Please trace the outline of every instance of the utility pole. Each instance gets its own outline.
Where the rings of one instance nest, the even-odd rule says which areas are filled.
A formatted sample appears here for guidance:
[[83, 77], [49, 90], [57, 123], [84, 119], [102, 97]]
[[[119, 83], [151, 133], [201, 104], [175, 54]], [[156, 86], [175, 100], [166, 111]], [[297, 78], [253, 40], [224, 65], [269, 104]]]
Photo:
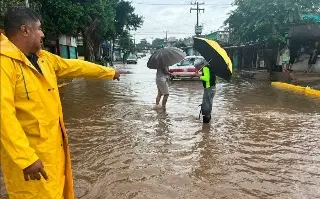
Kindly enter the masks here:
[[136, 44], [135, 33], [134, 36], [134, 53], [136, 53]]
[[205, 9], [201, 8], [199, 8], [199, 5], [204, 5], [204, 3], [199, 4], [199, 2], [194, 2], [196, 3], [191, 3], [191, 5], [195, 5], [198, 7], [194, 8], [190, 8], [190, 14], [193, 11], [197, 11], [197, 23], [195, 28], [195, 32], [197, 36], [201, 34], [202, 32], [202, 26], [199, 26], [199, 14], [202, 10], [204, 14]]
[[167, 48], [168, 45], [168, 31], [166, 31], [166, 41], [165, 44]]
[[26, 7], [29, 8], [29, 1], [27, 0], [25, 0]]

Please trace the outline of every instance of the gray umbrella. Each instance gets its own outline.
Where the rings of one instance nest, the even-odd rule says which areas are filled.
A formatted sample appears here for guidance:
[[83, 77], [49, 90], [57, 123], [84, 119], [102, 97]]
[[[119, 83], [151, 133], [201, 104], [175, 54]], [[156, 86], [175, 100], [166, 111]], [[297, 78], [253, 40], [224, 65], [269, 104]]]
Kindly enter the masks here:
[[157, 69], [167, 67], [177, 63], [184, 59], [186, 55], [181, 49], [173, 47], [168, 47], [157, 50], [149, 59], [147, 65], [148, 68], [153, 69]]

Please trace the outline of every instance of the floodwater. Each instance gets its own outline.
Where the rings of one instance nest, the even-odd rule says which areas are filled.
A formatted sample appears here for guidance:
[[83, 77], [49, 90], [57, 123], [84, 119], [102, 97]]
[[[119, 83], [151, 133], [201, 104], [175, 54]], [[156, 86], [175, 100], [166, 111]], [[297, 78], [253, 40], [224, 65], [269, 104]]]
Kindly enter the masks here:
[[289, 198], [320, 198], [320, 100], [315, 98], [276, 89], [266, 82], [253, 82], [236, 78], [232, 83], [219, 82], [214, 102], [212, 123], [204, 125], [198, 119], [199, 107], [202, 97], [202, 84], [198, 81], [173, 81], [170, 86], [171, 93], [166, 110], [153, 109], [157, 92], [155, 82], [155, 71], [146, 68], [147, 57], [135, 65], [119, 66], [133, 74], [123, 74], [120, 82], [77, 79], [62, 89], [62, 101], [64, 108], [65, 120], [69, 136], [73, 166], [75, 191], [78, 199], [208, 199], [219, 198], [228, 199]]

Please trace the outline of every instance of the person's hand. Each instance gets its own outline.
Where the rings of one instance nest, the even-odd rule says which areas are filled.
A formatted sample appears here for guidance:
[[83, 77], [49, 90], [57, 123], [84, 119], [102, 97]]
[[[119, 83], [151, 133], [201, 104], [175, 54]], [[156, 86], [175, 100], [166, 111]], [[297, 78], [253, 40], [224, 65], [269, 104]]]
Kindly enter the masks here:
[[170, 73], [169, 78], [170, 76], [170, 80], [178, 78], [173, 74], [175, 73]]
[[120, 81], [120, 73], [117, 69], [115, 72], [115, 74], [113, 80], [117, 80]]
[[29, 181], [29, 177], [31, 181], [32, 180], [41, 180], [41, 174], [45, 180], [48, 180], [48, 178], [47, 174], [44, 169], [44, 167], [41, 161], [39, 160], [38, 160], [23, 170], [23, 174], [24, 174], [25, 181]]
[[195, 72], [193, 76], [194, 77], [200, 77], [200, 74], [197, 72]]

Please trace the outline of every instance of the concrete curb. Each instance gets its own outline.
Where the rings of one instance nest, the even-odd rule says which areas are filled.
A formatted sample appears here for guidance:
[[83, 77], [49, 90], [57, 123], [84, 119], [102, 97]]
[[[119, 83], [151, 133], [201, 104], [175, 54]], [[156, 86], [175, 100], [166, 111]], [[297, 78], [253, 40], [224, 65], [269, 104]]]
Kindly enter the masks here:
[[320, 98], [320, 90], [313, 89], [309, 87], [296, 86], [296, 85], [286, 83], [278, 82], [272, 82], [271, 85], [277, 88], [291, 91], [308, 95], [316, 96]]
[[63, 84], [59, 84], [58, 87], [59, 88], [61, 88], [69, 84], [70, 83], [61, 83]]

